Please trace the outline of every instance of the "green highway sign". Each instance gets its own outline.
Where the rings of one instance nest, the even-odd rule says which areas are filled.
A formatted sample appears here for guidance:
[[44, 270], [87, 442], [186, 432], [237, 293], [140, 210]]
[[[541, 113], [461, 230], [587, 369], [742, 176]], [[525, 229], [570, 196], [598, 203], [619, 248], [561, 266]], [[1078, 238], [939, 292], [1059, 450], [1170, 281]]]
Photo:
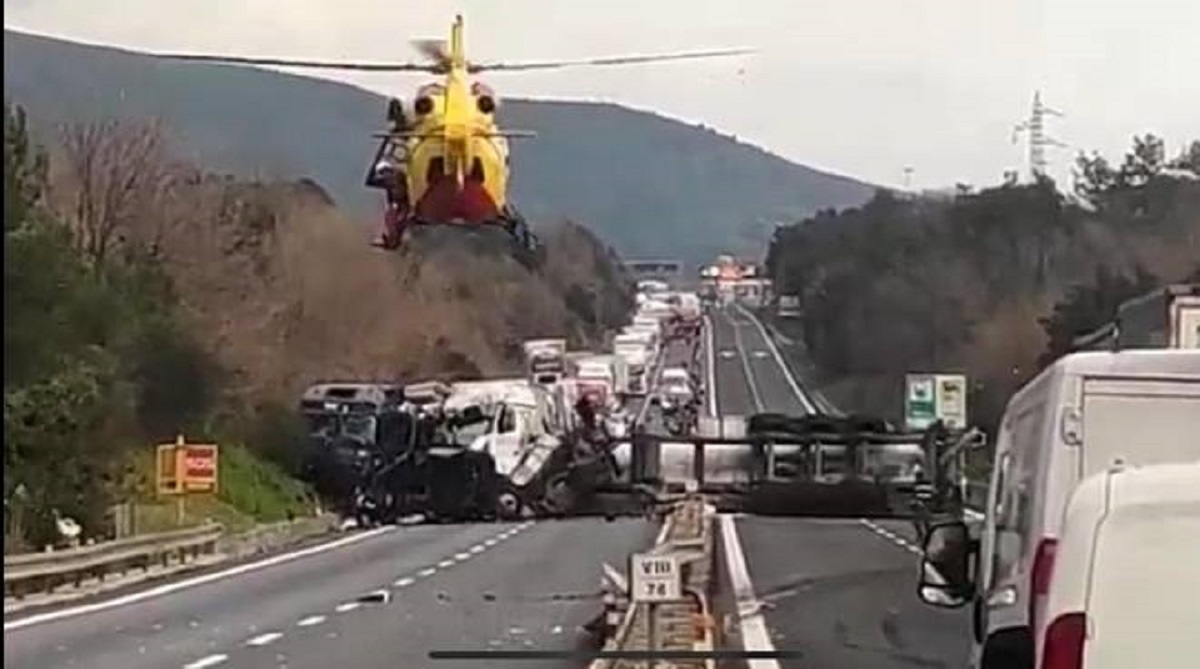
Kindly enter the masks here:
[[905, 421], [907, 429], [921, 430], [940, 419], [951, 429], [965, 429], [967, 421], [967, 413], [966, 409], [967, 393], [966, 376], [959, 374], [909, 374], [906, 378], [905, 407]]

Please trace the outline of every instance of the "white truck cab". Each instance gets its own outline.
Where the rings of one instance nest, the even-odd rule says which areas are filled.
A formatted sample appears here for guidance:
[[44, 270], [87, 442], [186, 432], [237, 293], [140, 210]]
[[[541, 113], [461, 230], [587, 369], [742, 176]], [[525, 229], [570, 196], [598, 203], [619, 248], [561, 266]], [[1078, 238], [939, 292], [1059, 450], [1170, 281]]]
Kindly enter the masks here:
[[568, 425], [562, 402], [550, 391], [525, 379], [454, 383], [446, 405], [447, 410], [460, 410], [468, 406], [480, 407], [489, 420], [472, 428], [472, 450], [484, 451], [492, 454], [497, 472], [519, 487], [529, 482], [561, 442], [561, 437]]
[[1066, 508], [1049, 585], [1045, 632], [1037, 639], [1038, 669], [1122, 669], [1139, 666], [1160, 669], [1183, 669], [1197, 666], [1193, 640], [1200, 628], [1200, 461], [1188, 463], [1112, 468], [1087, 478], [1073, 493]]
[[594, 394], [606, 410], [615, 408], [620, 405], [617, 396], [617, 382], [616, 373], [610, 360], [604, 356], [591, 356], [577, 361], [574, 376], [577, 387], [582, 394]]
[[613, 354], [624, 359], [627, 370], [628, 378], [627, 386], [623, 391], [630, 396], [644, 396], [648, 391], [649, 374], [652, 362], [647, 336], [636, 333], [623, 333], [615, 336], [613, 340]]
[[[1082, 480], [1119, 462], [1136, 465], [1200, 460], [1200, 350], [1138, 350], [1134, 351], [1073, 353], [1058, 360], [1011, 397], [998, 432], [984, 524], [978, 546], [965, 548], [977, 559], [969, 581], [939, 585], [923, 581], [919, 593], [928, 604], [957, 607], [970, 602], [973, 608], [971, 666], [980, 669], [1034, 669], [1035, 643], [1047, 626], [1046, 599], [1057, 552], [1063, 514], [1069, 496]], [[959, 531], [950, 524], [932, 528], [926, 546], [948, 540], [940, 534], [956, 537], [951, 543], [958, 546]], [[927, 568], [942, 559], [926, 550]]]

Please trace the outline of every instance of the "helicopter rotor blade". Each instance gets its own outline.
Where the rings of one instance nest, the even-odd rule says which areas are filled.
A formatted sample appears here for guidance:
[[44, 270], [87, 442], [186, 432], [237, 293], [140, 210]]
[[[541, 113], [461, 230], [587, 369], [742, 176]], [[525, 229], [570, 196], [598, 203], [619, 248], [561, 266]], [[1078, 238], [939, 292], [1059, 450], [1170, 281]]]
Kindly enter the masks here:
[[431, 39], [420, 39], [410, 40], [414, 49], [433, 62], [444, 68], [448, 68], [451, 60], [448, 50], [448, 46], [446, 40], [442, 39], [433, 38]]
[[622, 56], [560, 61], [536, 61], [520, 63], [486, 63], [472, 64], [468, 67], [470, 72], [499, 71], [517, 71], [543, 69], [551, 69], [578, 66], [601, 66], [634, 64], [652, 62], [722, 57], [755, 53], [755, 49], [732, 49], [678, 53], [671, 54]]
[[232, 56], [220, 55], [163, 53], [152, 55], [163, 59], [212, 63], [258, 65], [319, 69], [346, 70], [384, 72], [414, 72], [439, 73], [444, 71], [442, 65], [423, 63], [394, 63], [314, 60]]

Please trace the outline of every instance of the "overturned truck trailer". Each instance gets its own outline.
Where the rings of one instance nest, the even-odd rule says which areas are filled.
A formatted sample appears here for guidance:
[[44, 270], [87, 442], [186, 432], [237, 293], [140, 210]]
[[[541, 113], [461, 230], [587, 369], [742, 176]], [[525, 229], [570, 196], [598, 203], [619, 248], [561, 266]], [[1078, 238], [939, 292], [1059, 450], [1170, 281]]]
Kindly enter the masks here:
[[924, 519], [933, 516], [961, 516], [966, 492], [964, 470], [966, 449], [982, 446], [981, 432], [949, 432], [939, 423], [922, 432], [903, 432], [878, 419], [816, 415], [793, 417], [777, 414], [702, 420], [699, 436], [667, 437], [639, 434], [629, 442], [627, 489], [631, 491], [652, 489], [668, 499], [690, 487], [709, 494], [721, 510], [761, 514], [836, 517], [894, 517]]

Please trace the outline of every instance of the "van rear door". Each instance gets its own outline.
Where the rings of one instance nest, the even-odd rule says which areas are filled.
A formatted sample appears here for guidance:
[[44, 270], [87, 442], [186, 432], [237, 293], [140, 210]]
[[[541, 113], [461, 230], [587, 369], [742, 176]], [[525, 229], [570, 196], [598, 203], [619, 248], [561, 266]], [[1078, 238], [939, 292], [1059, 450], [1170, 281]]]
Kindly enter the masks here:
[[[1200, 622], [1200, 500], [1193, 492], [1165, 493], [1162, 499], [1135, 493], [1132, 499], [1122, 499], [1125, 491], [1119, 484], [1114, 491], [1114, 509], [1098, 524], [1092, 559], [1086, 607], [1088, 628], [1084, 669], [1121, 669], [1138, 666], [1159, 667], [1195, 667], [1194, 641]], [[1161, 484], [1168, 486], [1185, 485], [1190, 492], [1197, 477], [1180, 474]]]
[[1200, 459], [1200, 383], [1200, 379], [1138, 379], [1086, 378], [1083, 383], [1083, 442], [1080, 478], [1105, 469], [1117, 459], [1131, 464], [1152, 464]]

